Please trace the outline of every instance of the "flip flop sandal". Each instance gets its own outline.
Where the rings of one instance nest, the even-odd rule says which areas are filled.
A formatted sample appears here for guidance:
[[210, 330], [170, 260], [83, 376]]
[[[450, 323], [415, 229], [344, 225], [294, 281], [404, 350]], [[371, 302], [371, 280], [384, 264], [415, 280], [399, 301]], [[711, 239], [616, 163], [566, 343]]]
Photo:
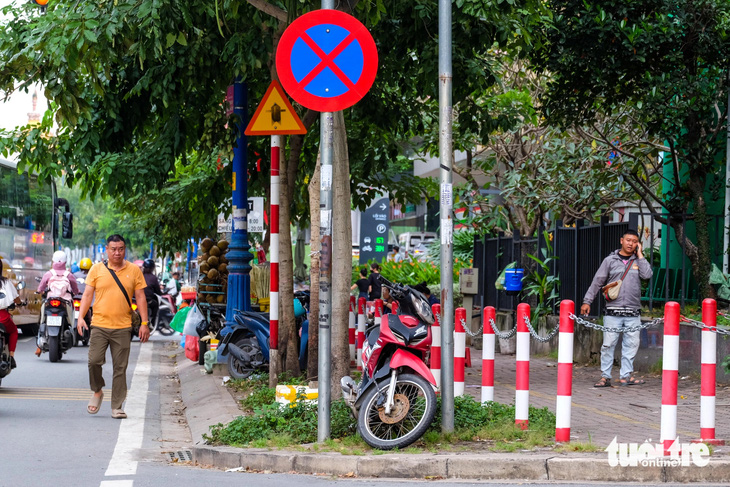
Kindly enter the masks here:
[[123, 419], [127, 418], [127, 416], [125, 412], [121, 409], [114, 409], [112, 412], [112, 418], [119, 419]]
[[622, 379], [619, 381], [619, 385], [621, 386], [640, 385], [645, 383], [645, 381], [641, 379], [636, 379], [633, 377], [628, 378], [630, 379]]
[[[87, 412], [90, 414], [96, 414], [99, 412], [101, 404], [104, 396], [103, 391], [99, 397], [95, 396], [97, 395], [92, 395], [92, 397], [89, 402], [87, 406]], [[95, 407], [96, 409], [92, 411], [90, 407]]]
[[603, 377], [593, 386], [596, 388], [611, 387], [611, 380], [607, 378]]

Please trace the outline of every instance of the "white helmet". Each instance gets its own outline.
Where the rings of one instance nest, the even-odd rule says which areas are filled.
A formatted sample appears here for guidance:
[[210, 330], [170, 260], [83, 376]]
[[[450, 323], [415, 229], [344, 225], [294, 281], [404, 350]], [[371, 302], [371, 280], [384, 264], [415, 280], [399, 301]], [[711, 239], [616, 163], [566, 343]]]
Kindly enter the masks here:
[[55, 251], [52, 257], [52, 262], [55, 263], [61, 262], [65, 264], [67, 262], [67, 258], [65, 252], [58, 250], [60, 251]]

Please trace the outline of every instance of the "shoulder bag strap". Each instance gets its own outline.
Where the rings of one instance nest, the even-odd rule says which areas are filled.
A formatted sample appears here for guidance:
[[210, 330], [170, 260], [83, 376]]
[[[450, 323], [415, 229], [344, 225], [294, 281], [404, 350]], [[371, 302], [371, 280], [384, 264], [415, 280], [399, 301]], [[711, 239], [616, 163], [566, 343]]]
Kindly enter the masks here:
[[109, 266], [105, 263], [105, 267], [107, 268], [111, 275], [114, 279], [119, 288], [123, 294], [129, 305], [131, 310], [131, 302], [127, 293], [114, 271], [108, 267]]
[[[627, 274], [630, 269], [631, 265], [634, 260], [633, 258], [630, 258], [628, 263], [627, 264], [624, 272], [620, 280], [623, 281]], [[126, 296], [126, 293], [125, 294]]]

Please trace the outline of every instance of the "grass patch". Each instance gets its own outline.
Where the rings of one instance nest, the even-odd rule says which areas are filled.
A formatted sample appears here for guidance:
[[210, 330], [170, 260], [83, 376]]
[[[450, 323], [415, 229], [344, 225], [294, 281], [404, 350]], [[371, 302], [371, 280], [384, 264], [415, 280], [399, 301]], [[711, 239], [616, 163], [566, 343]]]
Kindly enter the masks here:
[[605, 452], [605, 447], [601, 447], [590, 441], [586, 443], [580, 442], [560, 443], [555, 449], [556, 452]]
[[[350, 410], [342, 400], [333, 402], [331, 409], [331, 439], [322, 444], [315, 443], [317, 439], [317, 405], [304, 402], [302, 397], [291, 407], [281, 407], [277, 404], [259, 404], [265, 396], [267, 387], [261, 387], [261, 391], [254, 391], [247, 399], [253, 408], [252, 414], [239, 417], [227, 425], [219, 424], [211, 427], [205, 438], [209, 443], [262, 448], [287, 448], [304, 445], [311, 451], [332, 451], [350, 455], [379, 454], [383, 452], [370, 448], [355, 431], [356, 423], [350, 414]], [[514, 451], [553, 446], [555, 417], [547, 408], [539, 409], [529, 407], [530, 430], [523, 430], [514, 426], [515, 407], [492, 402], [482, 404], [471, 397], [455, 397], [455, 431], [450, 434], [441, 434], [441, 404], [438, 398], [437, 413], [431, 426], [422, 438], [401, 452], [408, 453], [418, 453], [467, 448], [477, 442], [496, 451]]]
[[[244, 397], [240, 401], [241, 408], [247, 413], [251, 413], [264, 406], [274, 403], [276, 394], [275, 388], [269, 388], [269, 377], [268, 373], [252, 374], [249, 378], [240, 380], [231, 380], [226, 385], [237, 392]], [[307, 382], [305, 376], [292, 376], [286, 372], [278, 375], [278, 383], [290, 385], [300, 385], [306, 388]]]

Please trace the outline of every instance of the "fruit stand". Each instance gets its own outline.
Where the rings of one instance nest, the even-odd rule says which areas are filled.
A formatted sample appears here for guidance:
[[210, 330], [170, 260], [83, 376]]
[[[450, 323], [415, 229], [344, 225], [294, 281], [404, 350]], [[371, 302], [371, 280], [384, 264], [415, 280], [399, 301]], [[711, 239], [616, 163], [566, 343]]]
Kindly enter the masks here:
[[198, 303], [217, 304], [226, 304], [228, 280], [227, 282], [228, 272], [227, 268], [228, 260], [225, 255], [228, 252], [229, 242], [225, 240], [221, 240], [216, 243], [211, 238], [206, 238], [201, 242], [200, 247], [203, 252], [198, 258], [200, 275], [198, 280], [197, 299]]

